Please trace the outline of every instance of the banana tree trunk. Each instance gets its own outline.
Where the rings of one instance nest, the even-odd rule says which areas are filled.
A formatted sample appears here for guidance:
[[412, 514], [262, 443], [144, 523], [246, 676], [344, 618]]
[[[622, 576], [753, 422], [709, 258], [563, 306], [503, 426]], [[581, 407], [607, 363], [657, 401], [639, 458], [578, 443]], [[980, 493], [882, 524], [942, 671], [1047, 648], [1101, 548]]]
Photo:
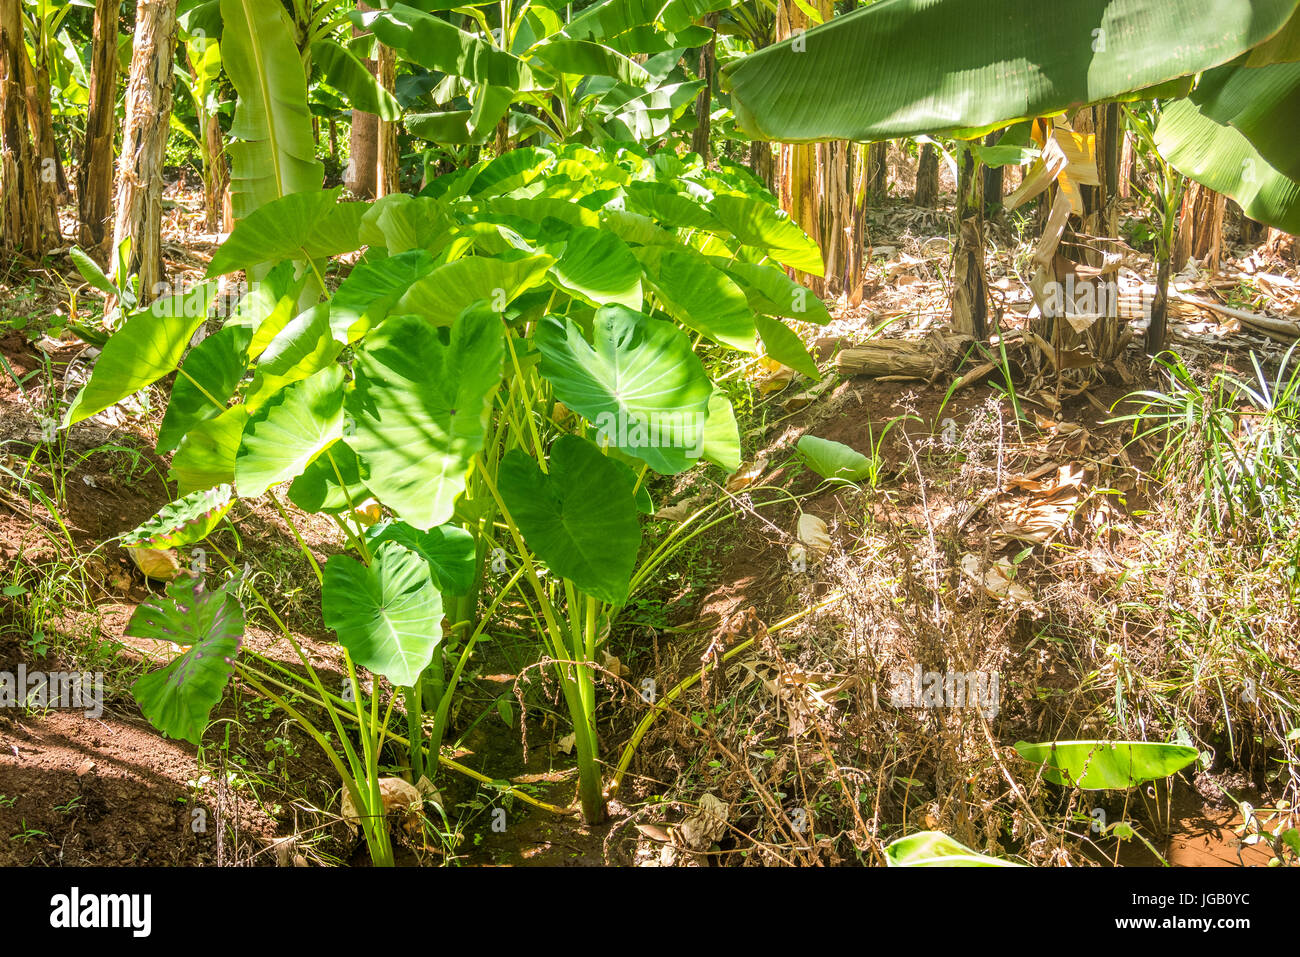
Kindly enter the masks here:
[[[29, 58], [23, 57], [28, 92], [29, 124], [43, 165], [42, 176], [54, 183], [57, 204], [61, 204], [70, 200], [71, 192], [60, 152], [55, 139], [51, 104], [48, 92], [51, 86], [48, 64], [41, 62], [33, 68]], [[38, 46], [37, 50], [42, 56], [45, 52]]]
[[1183, 199], [1177, 230], [1177, 236], [1172, 255], [1172, 268], [1176, 271], [1181, 271], [1191, 258], [1196, 258], [1208, 272], [1218, 271], [1221, 257], [1223, 220], [1226, 207], [1226, 196], [1192, 181]]
[[112, 234], [112, 194], [116, 124], [115, 118], [118, 72], [117, 53], [121, 0], [96, 0], [93, 26], [90, 87], [85, 136], [77, 173], [77, 191], [79, 211], [78, 244], [102, 267], [107, 267], [112, 257], [109, 244]]
[[750, 143], [750, 170], [774, 194], [777, 190], [774, 155], [771, 142], [756, 140]]
[[933, 143], [925, 142], [921, 147], [918, 163], [913, 201], [914, 205], [927, 208], [935, 206], [938, 198], [939, 176], [939, 160], [937, 150]]
[[867, 194], [870, 201], [874, 204], [885, 198], [888, 191], [888, 141], [879, 141], [871, 143], [867, 155]]
[[[1101, 316], [1087, 329], [1083, 339], [1089, 350], [1103, 362], [1109, 362], [1117, 357], [1124, 344], [1118, 311], [1119, 300], [1111, 269], [1118, 269], [1119, 235], [1119, 189], [1125, 131], [1119, 104], [1111, 103], [1082, 110], [1074, 126], [1082, 132], [1092, 131], [1099, 186], [1093, 187], [1083, 186], [1080, 191], [1083, 204], [1082, 231], [1085, 236], [1097, 237], [1088, 242], [1078, 260], [1093, 268], [1102, 270], [1101, 274], [1088, 281], [1094, 291], [1093, 302]], [[1107, 258], [1107, 245], [1112, 255]]]
[[718, 16], [715, 12], [706, 19], [706, 26], [712, 32], [709, 41], [701, 48], [698, 69], [698, 77], [705, 82], [696, 100], [695, 108], [697, 124], [692, 136], [692, 151], [700, 155], [707, 165], [710, 156], [711, 120], [713, 79], [716, 65], [716, 29]]
[[956, 211], [956, 240], [954, 248], [951, 301], [953, 331], [982, 341], [986, 337], [988, 292], [984, 261], [984, 180], [980, 166], [973, 152], [963, 146], [960, 150]]
[[123, 149], [118, 166], [114, 249], [126, 238], [131, 238], [131, 254], [126, 268], [140, 277], [140, 302], [150, 301], [160, 293], [164, 270], [161, 241], [163, 170], [172, 103], [174, 53], [177, 40], [177, 0], [138, 0], [131, 70], [127, 91]]
[[[353, 195], [362, 199], [375, 199], [379, 176], [380, 157], [379, 116], [354, 108], [351, 113], [351, 121], [349, 137], [349, 161], [344, 173], [344, 184]], [[377, 76], [379, 66], [376, 59], [369, 58], [363, 62]], [[354, 26], [351, 33], [354, 38], [364, 35], [369, 32]], [[362, 2], [357, 3], [358, 10], [367, 11], [374, 8]]]
[[[398, 123], [376, 118], [376, 153], [377, 163], [375, 187], [376, 198], [399, 192], [399, 153], [397, 139]], [[396, 75], [396, 51], [379, 42], [377, 52], [377, 77], [383, 89], [390, 93], [394, 92]]]
[[20, 250], [28, 259], [36, 259], [60, 242], [56, 205], [55, 176], [43, 174], [52, 167], [43, 162], [31, 137], [29, 121], [29, 91], [23, 77], [31, 69], [24, 44], [20, 0], [0, 0], [0, 249], [11, 253]]
[[203, 131], [203, 164], [205, 224], [209, 232], [229, 232], [234, 228], [227, 210], [229, 206], [228, 196], [230, 173], [224, 150], [223, 134], [218, 116], [214, 114], [206, 118]]
[[[865, 278], [863, 252], [866, 246], [865, 203], [867, 188], [867, 148], [861, 144], [840, 140], [807, 144], [777, 144], [774, 151], [776, 191], [783, 209], [820, 246], [825, 266], [825, 277], [805, 277], [814, 293], [822, 297], [844, 295], [852, 306], [861, 301]], [[781, 4], [776, 15], [776, 36], [777, 42], [809, 28], [809, 17], [796, 6]], [[818, 0], [816, 5], [825, 20], [833, 16], [834, 8], [830, 0]]]

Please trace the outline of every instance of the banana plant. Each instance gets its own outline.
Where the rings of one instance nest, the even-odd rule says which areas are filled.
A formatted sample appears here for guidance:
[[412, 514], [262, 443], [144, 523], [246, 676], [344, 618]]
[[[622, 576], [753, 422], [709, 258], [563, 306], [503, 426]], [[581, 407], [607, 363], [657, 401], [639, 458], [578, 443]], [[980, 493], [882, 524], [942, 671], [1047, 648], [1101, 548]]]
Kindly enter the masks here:
[[[494, 4], [486, 1], [447, 9], [439, 5], [398, 4], [385, 10], [353, 13], [351, 18], [418, 67], [443, 77], [434, 94], [436, 100], [459, 108], [409, 115], [405, 123], [414, 135], [442, 144], [483, 144], [492, 138], [517, 143], [540, 134], [544, 140], [598, 142], [609, 139], [654, 140], [677, 126], [694, 100], [702, 81], [689, 79], [677, 65], [685, 49], [708, 38], [709, 31], [693, 26], [693, 21], [726, 4], [718, 0], [686, 4], [679, 0], [657, 7], [641, 3], [597, 4], [566, 24], [556, 12], [535, 3]], [[466, 31], [442, 16], [456, 14], [473, 26]], [[655, 54], [641, 64], [632, 58], [636, 54]]]
[[724, 66], [721, 85], [730, 92], [738, 125], [752, 137], [797, 142], [842, 138], [863, 141], [942, 133], [969, 140], [1022, 119], [1050, 116], [1086, 103], [1187, 96], [1190, 78], [1203, 74], [1190, 99], [1168, 102], [1154, 136], [1163, 155], [1183, 174], [1238, 199], [1253, 217], [1284, 230], [1300, 228], [1300, 145], [1290, 120], [1296, 105], [1295, 64], [1300, 58], [1300, 21], [1295, 0], [1101, 0], [1046, 6], [1027, 0], [882, 0]]

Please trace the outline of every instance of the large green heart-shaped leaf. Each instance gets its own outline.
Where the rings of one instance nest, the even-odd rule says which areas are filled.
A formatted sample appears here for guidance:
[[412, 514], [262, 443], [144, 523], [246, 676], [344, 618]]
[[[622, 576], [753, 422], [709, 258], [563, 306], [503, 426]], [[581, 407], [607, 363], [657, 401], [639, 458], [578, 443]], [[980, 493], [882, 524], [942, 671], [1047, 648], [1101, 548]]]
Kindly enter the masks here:
[[418, 197], [394, 192], [372, 203], [360, 222], [359, 238], [365, 245], [382, 247], [390, 256], [418, 249], [431, 250], [438, 246], [455, 222], [442, 202], [428, 197]]
[[368, 545], [373, 549], [387, 541], [393, 541], [419, 554], [428, 564], [435, 583], [441, 592], [454, 595], [467, 595], [473, 585], [477, 567], [475, 540], [469, 532], [455, 525], [444, 525], [425, 531], [419, 530], [402, 521], [385, 521], [367, 529], [365, 535]]
[[755, 352], [756, 329], [753, 315], [745, 295], [732, 279], [693, 249], [654, 246], [633, 250], [644, 267], [648, 283], [652, 286], [667, 312], [680, 322], [718, 342], [744, 352]]
[[296, 263], [284, 262], [270, 270], [241, 297], [234, 314], [225, 324], [246, 327], [253, 331], [253, 337], [248, 347], [248, 358], [256, 360], [291, 319], [300, 313], [296, 305], [305, 288], [307, 275], [298, 276]]
[[338, 201], [340, 188], [293, 193], [268, 202], [238, 222], [233, 232], [212, 257], [207, 274], [215, 276], [268, 263], [290, 260], [318, 259], [353, 251], [360, 247], [359, 230], [362, 217], [369, 207], [363, 203], [342, 203]]
[[439, 330], [416, 316], [390, 317], [366, 338], [356, 360], [356, 388], [347, 396], [346, 407], [356, 426], [348, 442], [362, 460], [366, 483], [376, 497], [414, 527], [425, 529], [445, 523], [452, 515], [455, 499], [464, 489], [470, 458], [482, 448], [493, 392], [500, 382], [504, 350], [501, 319], [489, 312], [470, 311], [453, 323], [448, 344], [444, 345]]
[[334, 338], [348, 342], [355, 341], [385, 318], [410, 287], [434, 269], [434, 258], [426, 249], [411, 249], [376, 261], [364, 261], [356, 265], [334, 294], [330, 307], [330, 321]]
[[708, 209], [694, 200], [677, 192], [668, 184], [656, 181], [628, 183], [624, 188], [625, 202], [629, 211], [647, 216], [660, 225], [673, 228], [702, 229], [711, 232], [723, 232], [722, 224]]
[[1022, 741], [1015, 744], [1016, 751], [1028, 761], [1046, 765], [1043, 775], [1046, 780], [1059, 785], [1075, 785], [1085, 790], [1126, 789], [1146, 781], [1167, 778], [1198, 759], [1198, 750], [1192, 746], [1147, 742], [1074, 741], [1032, 743]]
[[245, 401], [251, 412], [259, 408], [286, 385], [306, 378], [331, 365], [342, 350], [344, 344], [336, 338], [330, 303], [322, 303], [300, 314], [284, 325], [261, 353], [252, 382], [246, 392]]
[[640, 458], [661, 474], [674, 474], [690, 467], [700, 456], [712, 385], [686, 334], [669, 323], [652, 319], [618, 305], [597, 309], [593, 324], [594, 346], [588, 343], [575, 322], [548, 316], [536, 333], [536, 343], [542, 355], [541, 372], [552, 385], [556, 398], [589, 420], [612, 446]]
[[635, 309], [642, 303], [641, 265], [626, 244], [614, 234], [597, 228], [574, 227], [570, 232], [563, 252], [552, 267], [552, 275], [562, 289], [594, 305], [616, 303]]
[[235, 490], [229, 485], [220, 485], [214, 488], [191, 493], [165, 506], [153, 517], [122, 538], [125, 545], [162, 549], [187, 545], [205, 538], [217, 526], [233, 504]]
[[337, 513], [353, 509], [369, 498], [370, 493], [363, 480], [358, 457], [344, 439], [327, 447], [320, 456], [313, 460], [291, 485], [288, 494], [291, 501], [306, 512]]
[[336, 364], [286, 387], [253, 414], [245, 426], [235, 462], [235, 484], [241, 498], [253, 498], [261, 495], [278, 483], [296, 478], [323, 451], [343, 435], [344, 369]]
[[1296, 0], [1079, 0], [1050, 4], [1035, 0], [883, 0], [724, 66], [721, 86], [730, 92], [738, 124], [753, 136], [790, 142], [836, 139], [871, 141], [947, 131], [977, 130], [1123, 95], [1223, 64], [1278, 32], [1297, 8]]
[[66, 413], [65, 424], [71, 425], [97, 414], [175, 370], [196, 330], [204, 322], [215, 293], [214, 285], [206, 282], [185, 293], [158, 300], [150, 308], [130, 316], [120, 329], [110, 337], [94, 366], [91, 376]]
[[728, 232], [742, 243], [756, 248], [785, 265], [816, 276], [824, 276], [824, 265], [820, 248], [779, 208], [761, 198], [732, 193], [717, 193], [709, 203], [709, 207]]
[[573, 435], [561, 436], [550, 449], [549, 472], [544, 474], [534, 460], [517, 449], [509, 451], [499, 464], [498, 483], [501, 497], [529, 547], [558, 575], [573, 582], [579, 589], [614, 606], [625, 602], [640, 543], [640, 527], [634, 490], [635, 480], [630, 468], [603, 455], [593, 443]]
[[401, 687], [412, 687], [430, 662], [442, 638], [441, 622], [443, 614], [441, 597], [433, 583], [428, 563], [417, 553], [391, 540], [380, 545], [369, 567], [342, 553], [331, 557], [323, 569], [322, 607], [325, 624], [336, 632], [340, 641], [355, 662]]
[[1016, 867], [1024, 866], [1017, 863], [977, 853], [944, 833], [935, 831], [925, 831], [903, 837], [892, 842], [885, 847], [886, 865], [896, 867]]
[[190, 646], [188, 650], [161, 669], [140, 677], [130, 691], [151, 723], [166, 735], [199, 744], [213, 709], [220, 700], [238, 652], [245, 627], [242, 608], [234, 595], [224, 587], [215, 591], [204, 590], [200, 579], [182, 574], [168, 585], [166, 598], [147, 601], [138, 606], [125, 631], [127, 635]]
[[241, 404], [232, 407], [214, 418], [203, 422], [189, 431], [182, 440], [171, 461], [168, 476], [178, 484], [179, 494], [184, 495], [223, 484], [233, 484], [235, 480], [235, 462], [244, 428], [249, 418], [249, 410]]
[[418, 315], [434, 325], [450, 325], [467, 307], [480, 300], [487, 300], [494, 309], [501, 309], [522, 292], [542, 282], [554, 259], [546, 254], [515, 259], [481, 256], [468, 257], [441, 266], [413, 284], [392, 310], [397, 313]]
[[227, 325], [201, 342], [186, 357], [175, 380], [166, 413], [158, 430], [157, 451], [163, 453], [174, 450], [188, 431], [200, 423], [221, 414], [243, 378], [248, 366], [248, 349], [253, 333], [250, 327], [238, 325]]
[[817, 366], [800, 337], [779, 319], [756, 313], [754, 319], [757, 330], [762, 340], [765, 353], [771, 358], [815, 380], [820, 380], [821, 374]]

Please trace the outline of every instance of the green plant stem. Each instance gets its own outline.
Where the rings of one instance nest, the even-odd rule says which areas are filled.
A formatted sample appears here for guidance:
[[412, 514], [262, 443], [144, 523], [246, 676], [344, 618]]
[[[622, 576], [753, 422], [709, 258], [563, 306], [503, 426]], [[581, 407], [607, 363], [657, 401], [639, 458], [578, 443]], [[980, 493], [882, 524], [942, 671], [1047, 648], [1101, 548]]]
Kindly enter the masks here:
[[323, 576], [320, 568], [314, 556], [307, 546], [298, 529], [277, 497], [273, 492], [268, 492], [268, 496], [282, 519], [290, 529], [301, 551], [307, 559], [313, 570], [318, 582], [323, 582]]

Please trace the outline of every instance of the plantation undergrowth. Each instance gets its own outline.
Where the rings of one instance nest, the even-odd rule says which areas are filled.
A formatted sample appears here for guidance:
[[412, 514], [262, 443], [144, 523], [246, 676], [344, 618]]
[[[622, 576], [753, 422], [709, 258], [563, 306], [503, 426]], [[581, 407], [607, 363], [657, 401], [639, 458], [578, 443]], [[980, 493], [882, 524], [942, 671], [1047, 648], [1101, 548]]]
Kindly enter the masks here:
[[[645, 320], [553, 269], [547, 236], [583, 236], [582, 207], [565, 204], [574, 222], [509, 220], [523, 250], [498, 246], [463, 283], [517, 282], [504, 314], [508, 324], [559, 311], [565, 319], [493, 347], [475, 346], [477, 307], [449, 320], [450, 336], [367, 336], [401, 301], [353, 307], [355, 290], [438, 270], [424, 249], [380, 248], [321, 276], [333, 307], [289, 324], [302, 289], [278, 285], [180, 358], [197, 319], [180, 308], [211, 292], [189, 292], [139, 323], [181, 362], [172, 394], [145, 389], [124, 414], [105, 405], [140, 374], [105, 351], [69, 417], [86, 420], [50, 443], [38, 431], [87, 378], [77, 346], [8, 337], [3, 527], [4, 643], [29, 668], [103, 670], [107, 685], [102, 718], [29, 707], [9, 723], [17, 759], [0, 756], [0, 814], [13, 862], [446, 863], [486, 862], [681, 865], [900, 863], [926, 855], [973, 854], [1029, 865], [1294, 862], [1296, 681], [1291, 366], [1274, 358], [1189, 393], [1201, 372], [1153, 367], [1146, 392], [1109, 384], [1064, 401], [1056, 417], [1032, 414], [1034, 389], [993, 370], [965, 386], [833, 379], [810, 403], [797, 388], [769, 389], [760, 366], [706, 360], [690, 370], [687, 332], [664, 325], [663, 344], [623, 354]], [[433, 456], [363, 426], [367, 415], [388, 405], [429, 434], [455, 435], [469, 488], [410, 470]], [[424, 218], [465, 215], [464, 235], [505, 208], [472, 198], [376, 203], [356, 223], [403, 236]], [[635, 472], [618, 458], [652, 411], [695, 411], [702, 419]], [[473, 370], [478, 348], [485, 392], [418, 392], [429, 368]], [[672, 316], [665, 280], [634, 251], [640, 295]], [[1161, 408], [1188, 415], [1181, 446], [1147, 431]], [[82, 720], [106, 729], [89, 759], [51, 745], [79, 735]], [[637, 375], [671, 376], [673, 399], [637, 404]], [[118, 826], [129, 807], [149, 839], [103, 843], [94, 835]], [[37, 791], [15, 786], [29, 752], [51, 752]], [[125, 749], [163, 763], [115, 780]], [[582, 323], [596, 331], [596, 351], [573, 359]], [[608, 409], [610, 446], [582, 437]], [[722, 446], [711, 423], [724, 407], [735, 414]], [[938, 844], [892, 843], [920, 831], [947, 834]], [[1116, 750], [1115, 741], [1147, 742], [1168, 752]], [[218, 440], [232, 411], [244, 438]], [[1259, 426], [1234, 428], [1243, 401]], [[705, 206], [676, 210], [684, 231]], [[1172, 467], [1176, 455], [1225, 467]], [[1026, 742], [1083, 743], [1039, 753]], [[770, 297], [741, 285], [751, 309]], [[249, 255], [293, 255], [290, 242]], [[217, 409], [218, 382], [238, 403]], [[287, 496], [259, 494], [288, 478]]]

